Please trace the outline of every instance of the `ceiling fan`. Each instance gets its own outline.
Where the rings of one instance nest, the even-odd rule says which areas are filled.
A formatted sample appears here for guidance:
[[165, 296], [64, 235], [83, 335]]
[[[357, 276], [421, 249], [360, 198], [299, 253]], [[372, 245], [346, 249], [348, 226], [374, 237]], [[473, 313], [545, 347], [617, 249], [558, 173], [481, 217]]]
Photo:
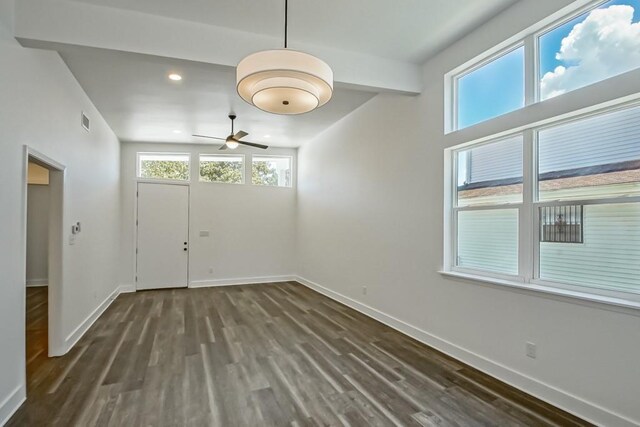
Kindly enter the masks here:
[[237, 148], [239, 144], [245, 145], [262, 149], [266, 149], [269, 147], [267, 145], [259, 144], [246, 141], [242, 141], [240, 140], [249, 134], [241, 130], [234, 134], [234, 121], [236, 118], [236, 114], [229, 114], [229, 118], [231, 121], [231, 131], [230, 135], [225, 138], [194, 134], [193, 137], [213, 139], [225, 141], [225, 143], [220, 148], [220, 150], [225, 150], [228, 148], [233, 149]]

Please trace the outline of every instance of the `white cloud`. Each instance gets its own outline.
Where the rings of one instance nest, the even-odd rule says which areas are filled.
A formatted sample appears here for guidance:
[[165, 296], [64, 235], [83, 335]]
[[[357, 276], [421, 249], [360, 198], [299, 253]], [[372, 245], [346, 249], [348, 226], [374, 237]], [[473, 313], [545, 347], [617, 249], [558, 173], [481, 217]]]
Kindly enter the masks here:
[[543, 100], [633, 69], [640, 66], [640, 22], [633, 23], [634, 7], [626, 5], [617, 5], [602, 9], [597, 9], [591, 12], [584, 21], [575, 25], [571, 31], [562, 41], [560, 50], [555, 57], [566, 65], [557, 67], [554, 71], [546, 73], [541, 80], [541, 96]]

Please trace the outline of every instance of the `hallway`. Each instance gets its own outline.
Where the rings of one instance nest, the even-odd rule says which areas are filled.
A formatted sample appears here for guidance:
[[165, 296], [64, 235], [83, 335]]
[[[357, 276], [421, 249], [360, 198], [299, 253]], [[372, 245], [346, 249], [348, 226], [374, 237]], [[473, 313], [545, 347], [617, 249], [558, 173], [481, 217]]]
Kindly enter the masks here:
[[48, 287], [45, 286], [41, 287], [27, 287], [26, 292], [26, 334], [27, 382], [27, 387], [28, 391], [37, 388], [37, 384], [42, 380], [48, 361]]

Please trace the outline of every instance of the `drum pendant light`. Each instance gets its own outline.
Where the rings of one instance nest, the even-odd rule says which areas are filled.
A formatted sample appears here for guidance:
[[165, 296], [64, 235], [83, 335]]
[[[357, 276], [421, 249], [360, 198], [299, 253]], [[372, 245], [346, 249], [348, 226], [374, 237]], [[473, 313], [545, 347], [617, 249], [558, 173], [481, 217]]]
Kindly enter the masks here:
[[330, 100], [333, 90], [333, 71], [325, 62], [309, 54], [287, 48], [288, 6], [288, 0], [285, 0], [285, 16], [284, 49], [268, 50], [255, 53], [244, 58], [237, 66], [237, 92], [244, 100], [260, 109], [271, 113], [292, 115], [305, 113], [313, 110], [325, 104]]

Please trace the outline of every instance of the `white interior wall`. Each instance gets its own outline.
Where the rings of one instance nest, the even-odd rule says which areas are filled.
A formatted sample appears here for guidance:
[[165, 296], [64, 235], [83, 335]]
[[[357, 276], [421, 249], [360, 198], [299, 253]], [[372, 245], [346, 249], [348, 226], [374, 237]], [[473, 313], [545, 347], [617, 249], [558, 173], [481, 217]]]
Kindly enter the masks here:
[[[198, 182], [198, 154], [219, 154], [217, 145], [187, 145], [123, 143], [121, 157], [123, 203], [122, 208], [121, 271], [121, 284], [134, 288], [135, 260], [136, 152], [191, 152], [189, 278], [190, 286], [202, 286], [259, 281], [279, 280], [291, 277], [295, 270], [296, 187], [288, 188], [253, 186], [248, 181], [245, 185]], [[250, 153], [294, 156], [295, 167], [296, 149], [272, 148], [262, 151], [239, 148], [232, 153], [245, 154], [245, 164], [250, 162]], [[209, 237], [200, 237], [200, 231], [209, 231]]]
[[[520, 388], [590, 420], [609, 426], [640, 424], [640, 363], [640, 315], [633, 311], [494, 285], [448, 278], [438, 273], [443, 264], [444, 148], [506, 130], [531, 121], [551, 117], [640, 91], [636, 72], [535, 105], [472, 128], [444, 135], [444, 74], [517, 33], [570, 2], [550, 0], [524, 0], [436, 56], [424, 67], [425, 90], [418, 98], [384, 94], [379, 95], [299, 149], [298, 233], [298, 272], [305, 283], [366, 312], [446, 352]], [[537, 343], [538, 359], [525, 357], [525, 342]]]
[[26, 284], [28, 286], [47, 285], [48, 277], [48, 259], [49, 227], [49, 206], [50, 188], [48, 185], [28, 184], [27, 211]]
[[[0, 414], [0, 425], [25, 397], [25, 299], [26, 209], [24, 144], [66, 166], [64, 209], [65, 230], [69, 230], [73, 222], [82, 221], [83, 229], [74, 246], [65, 245], [63, 251], [64, 266], [62, 335], [73, 340], [76, 329], [115, 290], [118, 281], [116, 276], [119, 239], [119, 142], [74, 78], [59, 56], [55, 53], [21, 48], [10, 35], [13, 4], [7, 0], [0, 0], [0, 104], [0, 178], [3, 184], [0, 188], [0, 273]], [[89, 134], [80, 127], [80, 111], [85, 111], [92, 120], [92, 129]]]
[[[442, 263], [443, 181], [442, 148], [529, 121], [528, 115], [551, 115], [632, 92], [625, 85], [607, 86], [595, 92], [589, 89], [487, 123], [446, 137], [443, 131], [443, 74], [569, 2], [525, 0], [439, 55], [425, 67], [425, 93], [419, 97], [379, 95], [300, 150], [300, 185], [298, 195], [289, 189], [193, 183], [192, 189], [191, 280], [209, 282], [288, 275], [295, 269], [297, 241], [299, 274], [374, 314], [452, 354], [556, 404], [609, 426], [640, 420], [636, 396], [640, 395], [639, 349], [640, 331], [638, 315], [507, 288], [442, 278], [437, 272]], [[0, 71], [0, 106], [2, 202], [0, 234], [4, 243], [0, 260], [2, 279], [0, 308], [0, 422], [24, 395], [24, 327], [24, 213], [14, 207], [24, 205], [22, 144], [27, 144], [68, 166], [65, 193], [65, 225], [80, 220], [84, 229], [73, 247], [65, 246], [65, 297], [69, 304], [63, 321], [69, 335], [115, 287], [116, 280], [132, 286], [134, 271], [135, 151], [176, 150], [170, 146], [122, 145], [122, 229], [118, 232], [119, 197], [118, 142], [56, 54], [23, 49], [9, 38], [12, 2], [0, 0], [0, 54], [5, 65]], [[92, 119], [92, 134], [87, 134], [79, 127], [79, 110], [87, 111]], [[524, 357], [524, 341], [536, 341], [540, 355], [535, 361]], [[210, 240], [200, 241], [197, 233], [203, 228], [211, 231]], [[360, 292], [363, 285], [369, 287], [366, 297]], [[197, 147], [188, 148], [193, 152], [207, 152]], [[117, 247], [123, 256], [117, 264]], [[295, 240], [297, 203], [298, 234]]]

